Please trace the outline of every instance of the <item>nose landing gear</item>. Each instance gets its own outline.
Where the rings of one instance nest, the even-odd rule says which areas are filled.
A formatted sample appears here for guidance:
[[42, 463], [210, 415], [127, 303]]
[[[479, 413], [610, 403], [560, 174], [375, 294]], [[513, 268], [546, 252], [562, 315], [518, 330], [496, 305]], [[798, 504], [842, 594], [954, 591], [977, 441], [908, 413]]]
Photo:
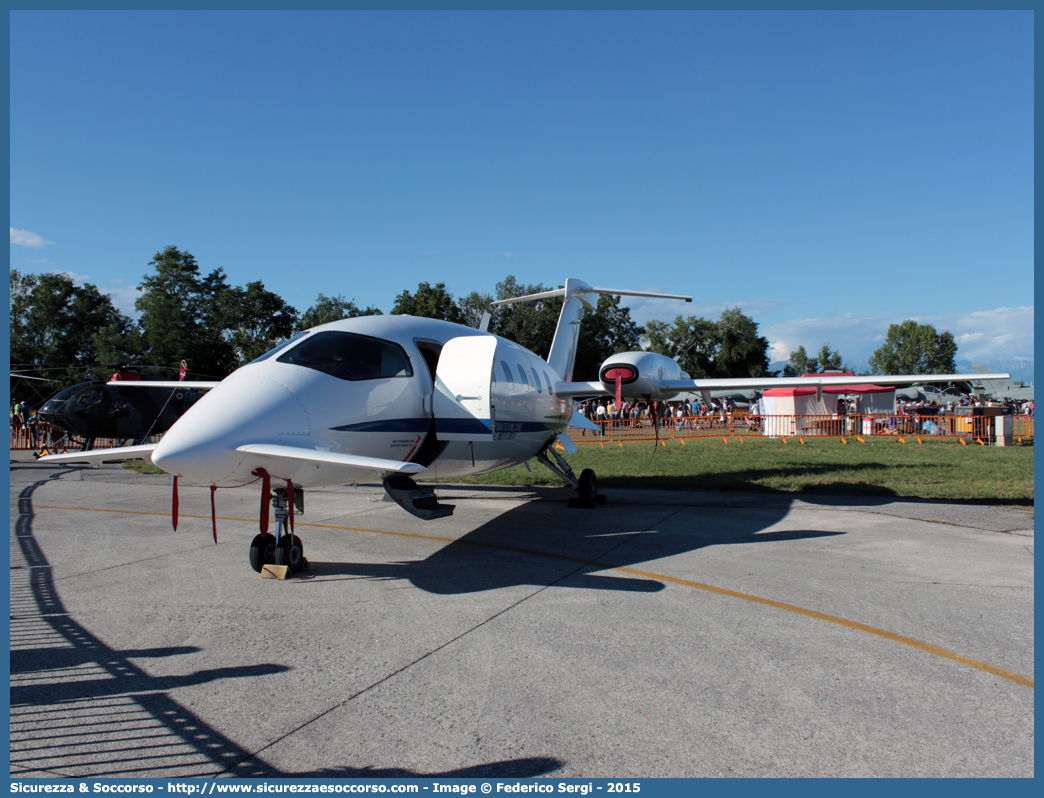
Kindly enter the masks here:
[[303, 513], [303, 491], [283, 488], [277, 488], [271, 494], [271, 504], [277, 524], [276, 536], [265, 531], [254, 537], [249, 548], [249, 562], [253, 570], [260, 573], [265, 565], [286, 565], [293, 574], [307, 567], [307, 561], [304, 556], [302, 539], [293, 532], [291, 519], [290, 495], [293, 496], [294, 508]]

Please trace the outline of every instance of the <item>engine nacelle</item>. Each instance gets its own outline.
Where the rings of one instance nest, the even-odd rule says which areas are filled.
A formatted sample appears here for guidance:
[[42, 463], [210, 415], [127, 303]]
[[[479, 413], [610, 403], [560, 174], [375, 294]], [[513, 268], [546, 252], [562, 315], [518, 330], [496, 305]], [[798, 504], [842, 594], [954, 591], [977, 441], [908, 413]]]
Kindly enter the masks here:
[[682, 370], [678, 363], [669, 357], [649, 352], [627, 352], [611, 356], [604, 361], [599, 371], [599, 379], [605, 388], [621, 399], [632, 401], [640, 401], [647, 398], [653, 400], [664, 400], [672, 398], [682, 391], [676, 390], [662, 391], [660, 385], [665, 381], [673, 381], [689, 379], [689, 375]]

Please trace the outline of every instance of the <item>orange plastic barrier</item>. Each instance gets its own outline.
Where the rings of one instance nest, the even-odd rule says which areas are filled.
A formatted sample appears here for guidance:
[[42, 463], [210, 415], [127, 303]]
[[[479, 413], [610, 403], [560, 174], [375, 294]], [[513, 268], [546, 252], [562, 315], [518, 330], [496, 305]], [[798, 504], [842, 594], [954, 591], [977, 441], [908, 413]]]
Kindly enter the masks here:
[[[53, 454], [56, 447], [60, 451], [74, 452], [79, 450], [83, 441], [77, 438], [63, 437], [61, 430], [56, 429], [47, 424], [35, 425], [31, 424], [27, 426], [12, 427], [10, 437], [10, 450], [40, 450], [47, 447]], [[133, 441], [103, 438], [94, 439], [93, 448], [98, 449], [129, 445]], [[152, 436], [148, 442], [155, 442], [159, 441], [159, 436]]]
[[[589, 443], [686, 440], [704, 438], [724, 438], [742, 436], [782, 438], [832, 438], [874, 436], [911, 436], [925, 438], [991, 438], [995, 435], [993, 417], [969, 416], [854, 415], [805, 416], [791, 415], [766, 416], [743, 414], [732, 414], [661, 419], [657, 430], [652, 419], [611, 419], [593, 422], [601, 428], [598, 432], [572, 427], [566, 431], [577, 444]], [[1014, 437], [1027, 441], [1033, 439], [1033, 416], [1014, 416], [1013, 421]]]

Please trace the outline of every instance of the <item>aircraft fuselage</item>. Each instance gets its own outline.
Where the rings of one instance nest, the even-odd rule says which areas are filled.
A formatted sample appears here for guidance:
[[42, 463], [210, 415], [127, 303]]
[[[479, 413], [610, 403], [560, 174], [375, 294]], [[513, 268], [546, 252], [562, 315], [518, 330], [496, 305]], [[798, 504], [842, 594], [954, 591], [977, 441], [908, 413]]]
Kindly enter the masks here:
[[422, 479], [439, 479], [494, 471], [530, 459], [555, 435], [565, 430], [574, 409], [571, 399], [553, 396], [552, 389], [558, 379], [547, 363], [530, 351], [503, 338], [447, 322], [407, 316], [369, 316], [343, 320], [314, 328], [233, 373], [203, 397], [174, 425], [153, 452], [153, 462], [166, 471], [203, 484], [230, 487], [256, 483], [258, 468], [305, 489], [381, 478], [373, 469], [311, 461], [280, 461], [275, 467], [270, 459], [237, 450], [240, 445], [274, 445], [416, 463], [426, 467], [414, 475]]

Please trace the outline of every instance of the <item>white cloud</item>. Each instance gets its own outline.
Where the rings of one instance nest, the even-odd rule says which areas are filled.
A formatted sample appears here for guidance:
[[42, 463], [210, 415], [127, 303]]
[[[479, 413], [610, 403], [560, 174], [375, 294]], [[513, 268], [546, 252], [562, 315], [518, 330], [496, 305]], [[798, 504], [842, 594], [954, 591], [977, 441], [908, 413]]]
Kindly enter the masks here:
[[40, 236], [29, 231], [20, 230], [10, 227], [10, 243], [16, 245], [23, 247], [37, 249], [41, 249], [48, 245], [53, 245], [54, 242], [46, 241]]
[[842, 316], [830, 315], [824, 318], [796, 319], [780, 322], [758, 329], [770, 341], [769, 362], [786, 361], [791, 353], [801, 346], [813, 357], [824, 343], [829, 344], [832, 350], [839, 352], [846, 362], [866, 360], [884, 339], [889, 324], [896, 320], [881, 316], [874, 316], [848, 313]]
[[76, 283], [82, 284], [86, 282], [90, 279], [90, 275], [83, 275], [70, 271], [63, 271], [58, 273], [68, 276], [71, 279]]
[[116, 288], [106, 292], [111, 298], [114, 306], [122, 313], [133, 319], [139, 319], [141, 314], [134, 307], [135, 301], [141, 296], [142, 291], [134, 286], [127, 288]]
[[509, 258], [518, 257], [521, 253], [505, 252], [503, 254], [504, 256]]
[[[725, 310], [737, 306], [746, 314], [755, 319], [775, 309], [780, 303], [775, 300], [767, 299], [742, 300], [731, 302], [719, 302], [712, 304], [702, 304], [697, 301], [688, 302], [655, 298], [621, 296], [620, 305], [630, 308], [632, 319], [641, 326], [653, 319], [670, 322], [680, 315], [684, 317], [694, 316], [717, 320]], [[659, 293], [678, 294], [677, 290], [665, 289], [661, 286], [642, 287], [641, 286], [597, 286], [623, 289], [628, 288], [635, 290]]]
[[[770, 361], [782, 361], [789, 358], [789, 353], [802, 345], [812, 355], [826, 342], [848, 362], [854, 361], [865, 362], [885, 339], [889, 324], [900, 323], [909, 317], [899, 317], [846, 314], [813, 319], [797, 319], [775, 323], [760, 330], [770, 341]], [[1033, 306], [937, 316], [913, 317], [920, 324], [932, 324], [939, 332], [950, 331], [958, 343], [957, 359], [979, 361], [1002, 359], [1032, 359], [1034, 355]]]

